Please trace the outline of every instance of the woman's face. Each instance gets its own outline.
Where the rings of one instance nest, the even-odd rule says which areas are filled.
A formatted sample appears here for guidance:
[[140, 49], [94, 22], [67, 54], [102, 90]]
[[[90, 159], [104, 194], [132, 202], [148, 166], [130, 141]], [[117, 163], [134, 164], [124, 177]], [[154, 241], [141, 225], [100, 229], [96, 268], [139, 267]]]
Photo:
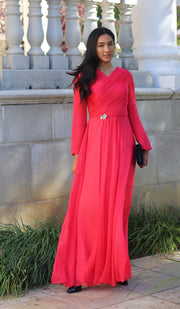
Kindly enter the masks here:
[[114, 43], [113, 39], [110, 35], [106, 34], [103, 34], [98, 38], [96, 46], [96, 51], [97, 55], [100, 60], [101, 63], [107, 63], [111, 62], [111, 60], [114, 54]]

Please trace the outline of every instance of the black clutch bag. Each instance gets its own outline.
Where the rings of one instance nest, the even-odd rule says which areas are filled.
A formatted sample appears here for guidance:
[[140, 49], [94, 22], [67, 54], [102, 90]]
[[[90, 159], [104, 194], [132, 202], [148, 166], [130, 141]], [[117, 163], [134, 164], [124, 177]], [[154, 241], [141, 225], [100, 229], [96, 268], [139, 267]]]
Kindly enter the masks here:
[[139, 166], [143, 165], [144, 163], [143, 154], [143, 150], [140, 144], [137, 144], [135, 147], [135, 151], [136, 161]]

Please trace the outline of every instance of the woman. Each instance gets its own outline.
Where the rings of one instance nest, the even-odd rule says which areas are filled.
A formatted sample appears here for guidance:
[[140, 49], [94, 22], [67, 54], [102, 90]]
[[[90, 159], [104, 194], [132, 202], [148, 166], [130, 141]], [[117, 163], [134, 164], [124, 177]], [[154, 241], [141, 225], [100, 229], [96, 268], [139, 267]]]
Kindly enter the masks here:
[[[90, 286], [100, 284], [110, 284], [114, 287], [117, 283], [128, 284], [127, 280], [131, 278], [131, 268], [128, 253], [128, 218], [130, 210], [135, 168], [135, 138], [141, 144], [144, 151], [144, 168], [148, 163], [148, 152], [152, 148], [139, 118], [136, 107], [133, 78], [129, 71], [118, 67], [114, 68], [111, 62], [114, 52], [114, 35], [108, 28], [99, 28], [92, 31], [88, 39], [86, 55], [82, 63], [73, 71], [74, 80], [73, 124], [72, 129], [72, 154], [74, 158], [72, 169], [74, 175], [67, 212], [60, 236], [52, 277], [52, 284], [61, 283], [68, 287], [67, 293], [72, 293], [80, 291], [82, 285]], [[87, 106], [89, 113], [89, 120], [87, 125]]]

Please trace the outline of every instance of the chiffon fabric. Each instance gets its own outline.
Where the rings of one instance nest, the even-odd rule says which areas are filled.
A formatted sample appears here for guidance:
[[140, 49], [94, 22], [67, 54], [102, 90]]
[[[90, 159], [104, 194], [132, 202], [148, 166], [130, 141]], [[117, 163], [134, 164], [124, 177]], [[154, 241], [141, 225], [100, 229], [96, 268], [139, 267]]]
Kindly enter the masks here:
[[80, 102], [79, 91], [74, 89], [72, 140], [72, 154], [79, 154], [71, 190], [68, 209], [65, 218], [59, 240], [52, 276], [52, 284], [60, 283], [66, 286], [81, 285], [90, 286], [100, 284], [108, 284], [115, 286], [118, 281], [124, 281], [131, 278], [131, 267], [128, 252], [128, 223], [133, 187], [135, 167], [135, 138], [141, 144], [143, 149], [150, 150], [151, 146], [137, 112], [133, 79], [131, 73], [127, 70], [117, 67], [108, 77], [97, 69], [97, 80], [91, 87], [91, 94], [88, 99], [89, 120], [87, 124], [87, 103]]

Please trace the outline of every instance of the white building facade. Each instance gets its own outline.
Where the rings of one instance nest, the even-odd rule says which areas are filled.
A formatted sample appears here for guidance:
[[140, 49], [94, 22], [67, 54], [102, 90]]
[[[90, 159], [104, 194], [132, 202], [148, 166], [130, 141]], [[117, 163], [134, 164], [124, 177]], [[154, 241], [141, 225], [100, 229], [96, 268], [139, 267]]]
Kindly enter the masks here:
[[157, 87], [170, 87], [174, 89], [180, 88], [180, 48], [177, 44], [177, 4], [180, 4], [175, 0], [163, 0], [159, 1], [153, 0], [150, 1], [146, 0], [138, 0], [138, 4], [133, 11], [133, 26], [136, 52], [136, 56], [139, 61], [139, 70], [148, 70], [153, 74], [154, 84]]

